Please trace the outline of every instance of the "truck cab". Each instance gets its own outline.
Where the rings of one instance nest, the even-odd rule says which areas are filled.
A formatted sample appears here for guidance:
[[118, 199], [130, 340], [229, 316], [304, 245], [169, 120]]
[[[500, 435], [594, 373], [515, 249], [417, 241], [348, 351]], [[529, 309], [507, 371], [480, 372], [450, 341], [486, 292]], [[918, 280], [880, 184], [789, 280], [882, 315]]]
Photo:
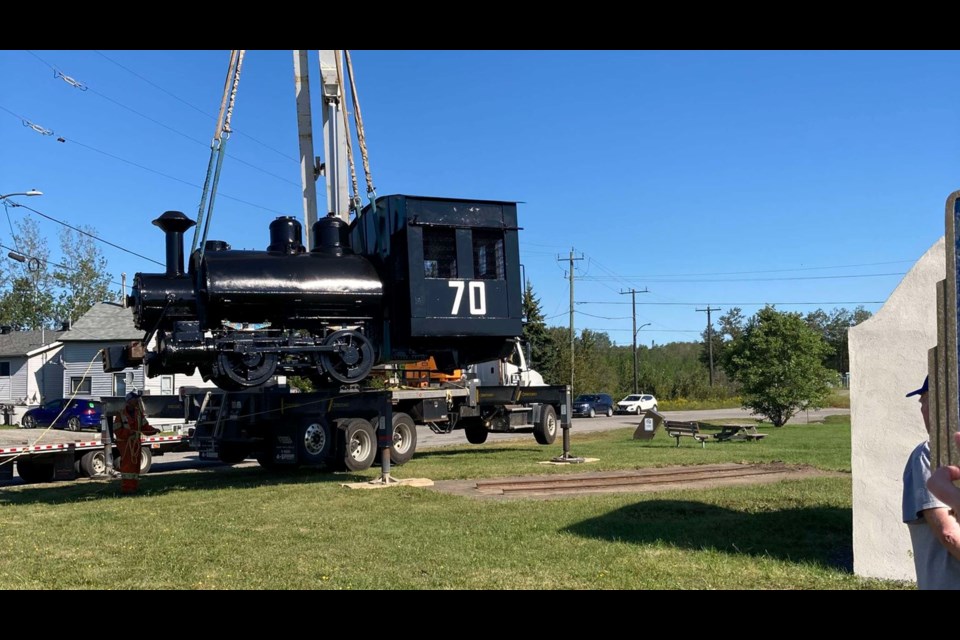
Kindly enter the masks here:
[[481, 386], [519, 386], [523, 387], [538, 386], [546, 386], [541, 374], [529, 367], [525, 352], [524, 345], [517, 340], [510, 356], [504, 359], [487, 361], [468, 366], [466, 370], [466, 379], [476, 379]]

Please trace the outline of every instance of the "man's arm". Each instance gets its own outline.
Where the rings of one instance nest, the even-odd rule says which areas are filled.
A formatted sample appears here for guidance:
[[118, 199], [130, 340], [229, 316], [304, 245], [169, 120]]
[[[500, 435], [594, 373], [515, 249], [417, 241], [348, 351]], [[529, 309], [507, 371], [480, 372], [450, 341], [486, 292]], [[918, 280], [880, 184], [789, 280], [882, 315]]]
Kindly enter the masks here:
[[927, 524], [931, 529], [939, 541], [955, 559], [960, 560], [960, 524], [947, 508], [933, 508], [924, 510], [922, 513]]
[[927, 488], [935, 497], [949, 506], [956, 513], [960, 513], [960, 489], [952, 483], [960, 478], [960, 467], [952, 466], [943, 466], [933, 471], [926, 484]]

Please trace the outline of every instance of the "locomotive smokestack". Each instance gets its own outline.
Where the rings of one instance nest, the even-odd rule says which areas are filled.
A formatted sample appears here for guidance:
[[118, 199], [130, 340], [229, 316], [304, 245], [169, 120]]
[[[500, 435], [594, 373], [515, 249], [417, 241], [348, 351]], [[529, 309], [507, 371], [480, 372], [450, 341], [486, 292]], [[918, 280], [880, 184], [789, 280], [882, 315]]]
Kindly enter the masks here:
[[197, 224], [179, 211], [166, 211], [152, 223], [166, 233], [166, 275], [170, 277], [182, 275], [184, 270], [183, 243], [183, 232]]

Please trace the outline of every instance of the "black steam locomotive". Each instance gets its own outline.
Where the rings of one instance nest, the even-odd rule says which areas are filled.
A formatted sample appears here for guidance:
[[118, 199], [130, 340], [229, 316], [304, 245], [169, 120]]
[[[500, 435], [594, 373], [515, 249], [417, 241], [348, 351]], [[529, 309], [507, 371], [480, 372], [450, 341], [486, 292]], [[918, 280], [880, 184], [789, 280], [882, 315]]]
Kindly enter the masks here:
[[[391, 195], [379, 198], [349, 225], [333, 215], [317, 221], [311, 230], [312, 249], [308, 252], [302, 243], [300, 222], [291, 217], [279, 217], [270, 224], [270, 243], [266, 251], [234, 250], [224, 241], [209, 241], [191, 256], [184, 274], [183, 233], [196, 223], [180, 212], [168, 211], [152, 222], [166, 233], [166, 273], [136, 273], [129, 301], [137, 328], [147, 332], [141, 344], [104, 353], [104, 370], [115, 372], [144, 362], [147, 376], [195, 371], [227, 391], [261, 385], [276, 374], [305, 376], [322, 385], [354, 384], [366, 378], [375, 364], [434, 359], [439, 368], [449, 371], [473, 363], [507, 356], [513, 347], [510, 339], [521, 334], [522, 301], [516, 203]], [[155, 334], [156, 351], [143, 350]]]

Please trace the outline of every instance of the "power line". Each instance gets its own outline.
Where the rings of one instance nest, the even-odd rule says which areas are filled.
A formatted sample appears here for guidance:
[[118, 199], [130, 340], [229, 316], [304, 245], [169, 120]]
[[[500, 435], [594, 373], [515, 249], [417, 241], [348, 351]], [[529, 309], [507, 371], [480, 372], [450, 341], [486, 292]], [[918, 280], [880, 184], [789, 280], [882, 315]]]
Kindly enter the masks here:
[[[716, 283], [739, 282], [772, 281], [807, 280], [817, 280], [840, 279], [874, 277], [897, 276], [903, 276], [907, 272], [895, 272], [891, 273], [864, 274], [846, 275], [818, 276], [807, 276], [772, 278], [743, 278], [696, 280], [674, 279], [642, 278], [648, 282], [679, 283]], [[622, 280], [621, 278], [598, 276], [582, 276], [581, 279], [593, 281], [606, 280]], [[634, 279], [642, 279], [636, 277], [631, 277]]]
[[[61, 143], [65, 143], [69, 142], [146, 171], [195, 188], [202, 191], [202, 186], [162, 172], [140, 164], [81, 142], [73, 138], [68, 139], [60, 135], [56, 140]], [[219, 197], [228, 199], [280, 215], [287, 215], [287, 213], [222, 193], [218, 193]], [[9, 113], [18, 119], [22, 119], [20, 116], [0, 105], [0, 109]]]
[[[0, 249], [14, 252], [29, 260], [34, 260], [66, 270], [70, 271], [79, 272], [79, 269], [45, 259], [30, 255], [17, 249], [13, 249], [2, 244], [0, 244]], [[129, 287], [131, 285], [124, 285], [123, 283], [112, 280], [107, 280], [112, 284]]]
[[[882, 304], [886, 301], [837, 301], [815, 302], [716, 302], [716, 304], [731, 306], [753, 306], [776, 305], [827, 305], [850, 304]], [[661, 305], [684, 306], [696, 306], [702, 304], [702, 302], [638, 302], [639, 305]], [[574, 304], [588, 304], [617, 305], [632, 304], [629, 302], [579, 301]]]
[[[162, 92], [190, 107], [196, 111], [211, 119], [216, 120], [216, 117], [200, 108], [183, 99], [152, 81], [116, 61], [99, 51], [95, 50], [93, 51], [110, 62], [121, 68]], [[297, 158], [287, 154], [241, 131], [232, 130], [234, 134], [239, 134], [282, 156], [295, 162], [300, 162]]]
[[10, 206], [16, 206], [24, 208], [38, 215], [55, 222], [110, 246], [135, 256], [152, 262], [161, 266], [165, 266], [163, 263], [106, 240], [95, 235], [48, 215], [29, 206], [12, 202]]
[[[112, 103], [137, 115], [190, 141], [207, 148], [209, 147], [209, 143], [199, 140], [160, 121], [136, 110], [86, 85], [80, 85], [91, 92]], [[270, 172], [248, 162], [236, 157], [231, 157], [235, 161], [241, 163], [274, 178], [299, 187], [300, 185], [286, 178]], [[63, 73], [58, 69], [35, 54], [31, 51], [28, 51], [66, 80], [73, 86], [78, 86], [79, 83]]]
[[902, 260], [898, 261], [893, 261], [853, 264], [849, 265], [841, 265], [810, 267], [805, 267], [778, 269], [768, 269], [748, 271], [722, 272], [695, 273], [673, 274], [661, 274], [630, 276], [621, 276], [635, 279], [652, 278], [663, 278], [718, 275], [743, 275], [757, 273], [775, 273], [799, 271], [821, 270], [839, 268], [853, 268], [869, 266], [876, 266], [896, 264], [914, 264], [916, 260]]

